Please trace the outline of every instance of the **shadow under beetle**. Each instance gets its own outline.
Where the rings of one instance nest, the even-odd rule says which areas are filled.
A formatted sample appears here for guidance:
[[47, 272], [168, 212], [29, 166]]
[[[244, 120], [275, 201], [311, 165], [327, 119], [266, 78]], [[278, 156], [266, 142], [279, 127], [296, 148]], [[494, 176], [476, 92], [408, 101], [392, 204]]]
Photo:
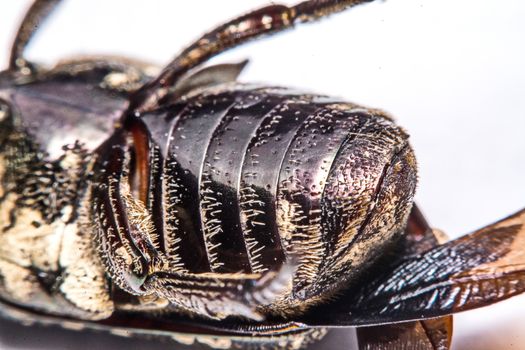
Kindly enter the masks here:
[[291, 7], [273, 4], [232, 20], [203, 35], [157, 74], [154, 67], [122, 58], [79, 59], [63, 62], [48, 70], [25, 60], [23, 53], [39, 24], [60, 1], [38, 0], [30, 8], [15, 38], [8, 69], [0, 73], [0, 314], [25, 323], [55, 324], [72, 329], [91, 328], [119, 334], [167, 337], [184, 344], [203, 343], [217, 348], [246, 347], [298, 349], [321, 338], [329, 327], [356, 327], [360, 349], [396, 349], [408, 346], [443, 350], [450, 347], [452, 313], [484, 306], [525, 291], [525, 210], [466, 236], [447, 242], [430, 228], [413, 202], [418, 167], [406, 133], [385, 113], [324, 96], [300, 93], [284, 88], [242, 84], [235, 81], [246, 63], [202, 66], [209, 58], [247, 41], [369, 1], [361, 0], [310, 0]]

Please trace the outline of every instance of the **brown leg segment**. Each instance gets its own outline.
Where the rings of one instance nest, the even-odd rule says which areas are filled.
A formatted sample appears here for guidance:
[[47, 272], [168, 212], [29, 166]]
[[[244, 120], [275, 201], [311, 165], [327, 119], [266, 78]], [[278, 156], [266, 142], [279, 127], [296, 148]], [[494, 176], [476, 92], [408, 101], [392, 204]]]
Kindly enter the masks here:
[[148, 292], [152, 292], [168, 300], [176, 306], [207, 317], [220, 320], [230, 316], [243, 316], [255, 320], [261, 321], [265, 318], [255, 310], [259, 306], [269, 304], [278, 296], [289, 287], [294, 272], [290, 265], [284, 265], [279, 272], [272, 271], [261, 274], [223, 274], [211, 273], [193, 274], [177, 272], [156, 272], [150, 275], [144, 285], [144, 289]]
[[42, 23], [57, 6], [60, 2], [60, 0], [36, 0], [34, 2], [26, 13], [24, 18], [18, 30], [12, 46], [9, 64], [9, 70], [21, 71], [24, 74], [31, 74], [31, 67], [28, 62], [24, 59], [24, 51], [33, 37], [40, 27]]
[[373, 0], [309, 0], [292, 7], [281, 5], [271, 5], [253, 11], [243, 16], [234, 19], [218, 27], [207, 33], [180, 53], [176, 58], [165, 67], [158, 77], [138, 90], [131, 100], [130, 111], [142, 112], [155, 107], [169, 93], [170, 89], [185, 72], [203, 63], [212, 57], [251, 40], [265, 35], [282, 31], [299, 23], [312, 21], [353, 6], [372, 1]]

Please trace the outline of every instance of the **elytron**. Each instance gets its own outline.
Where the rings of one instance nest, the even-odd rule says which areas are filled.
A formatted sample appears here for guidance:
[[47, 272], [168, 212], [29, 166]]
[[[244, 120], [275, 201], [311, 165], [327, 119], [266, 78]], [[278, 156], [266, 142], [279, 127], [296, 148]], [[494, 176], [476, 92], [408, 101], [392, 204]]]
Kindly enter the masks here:
[[330, 327], [355, 327], [360, 349], [449, 349], [452, 330], [452, 313], [495, 303], [525, 291], [525, 210], [449, 243], [430, 228], [413, 202], [418, 167], [406, 133], [386, 113], [322, 95], [302, 93], [280, 87], [242, 84], [236, 80], [245, 63], [204, 66], [211, 57], [263, 35], [273, 33], [370, 1], [307, 0], [294, 6], [270, 5], [238, 17], [208, 32], [182, 52], [159, 73], [147, 65], [123, 58], [74, 59], [46, 68], [25, 59], [24, 52], [39, 25], [58, 4], [57, 0], [35, 0], [15, 37], [7, 70], [0, 73], [0, 315], [26, 323], [53, 324], [68, 328], [104, 330], [117, 334], [166, 337], [187, 345], [199, 343], [218, 348], [240, 347], [298, 349], [321, 339]]

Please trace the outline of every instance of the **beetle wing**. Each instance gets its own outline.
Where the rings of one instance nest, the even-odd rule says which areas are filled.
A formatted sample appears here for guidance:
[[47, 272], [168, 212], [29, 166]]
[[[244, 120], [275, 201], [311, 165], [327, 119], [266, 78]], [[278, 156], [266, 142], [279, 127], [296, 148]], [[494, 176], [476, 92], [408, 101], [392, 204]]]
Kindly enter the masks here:
[[218, 85], [228, 83], [235, 82], [246, 66], [249, 60], [244, 60], [240, 62], [232, 64], [219, 64], [199, 69], [184, 76], [176, 83], [171, 92], [172, 95], [180, 97], [196, 89], [211, 88]]
[[[355, 293], [355, 290], [340, 298], [321, 313], [315, 312], [316, 317], [306, 316], [305, 323], [311, 325], [355, 325], [378, 324], [432, 318], [488, 305], [521, 293], [525, 291], [525, 209], [514, 215], [460, 238], [431, 249], [422, 254], [407, 259], [400, 264], [390, 273], [373, 281]], [[330, 315], [330, 319], [322, 319], [323, 315]]]
[[[356, 333], [359, 349], [374, 350], [372, 349], [391, 350], [403, 349], [407, 347], [415, 348], [439, 350], [446, 350], [450, 348], [453, 329], [453, 319], [452, 315], [446, 316], [434, 319], [400, 323], [388, 324], [376, 326], [360, 327], [356, 329]], [[429, 249], [433, 248], [439, 244], [440, 239], [430, 227], [417, 206], [415, 204], [410, 214], [407, 226], [405, 239], [398, 253], [399, 258], [420, 254]]]

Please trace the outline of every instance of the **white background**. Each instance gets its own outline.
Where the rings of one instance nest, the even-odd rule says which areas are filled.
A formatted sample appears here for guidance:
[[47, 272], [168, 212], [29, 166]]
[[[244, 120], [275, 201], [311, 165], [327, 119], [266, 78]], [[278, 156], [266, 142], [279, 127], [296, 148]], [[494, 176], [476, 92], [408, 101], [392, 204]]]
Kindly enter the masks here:
[[[235, 61], [250, 57], [251, 63], [241, 80], [290, 86], [342, 97], [354, 102], [387, 110], [408, 130], [419, 161], [420, 177], [417, 200], [433, 226], [441, 228], [453, 237], [466, 233], [503, 217], [525, 206], [525, 3], [520, 0], [493, 1], [485, 0], [388, 0], [363, 6], [315, 24], [305, 25], [276, 37], [255, 42], [221, 56], [215, 61]], [[118, 54], [164, 64], [177, 52], [204, 31], [221, 22], [265, 3], [259, 0], [229, 1], [196, 0], [192, 1], [99, 0], [93, 1], [67, 0], [42, 32], [27, 54], [37, 62], [52, 63], [61, 58], [81, 54]], [[481, 310], [464, 313], [455, 317], [454, 349], [525, 349], [525, 295]], [[65, 332], [50, 333], [37, 329], [31, 331], [0, 320], [0, 349], [25, 349], [88, 348], [86, 344], [126, 348], [131, 344], [146, 346], [145, 342], [133, 343], [96, 335], [89, 338]], [[0, 1], [0, 67], [5, 67], [10, 41], [28, 1], [4, 1]]]

